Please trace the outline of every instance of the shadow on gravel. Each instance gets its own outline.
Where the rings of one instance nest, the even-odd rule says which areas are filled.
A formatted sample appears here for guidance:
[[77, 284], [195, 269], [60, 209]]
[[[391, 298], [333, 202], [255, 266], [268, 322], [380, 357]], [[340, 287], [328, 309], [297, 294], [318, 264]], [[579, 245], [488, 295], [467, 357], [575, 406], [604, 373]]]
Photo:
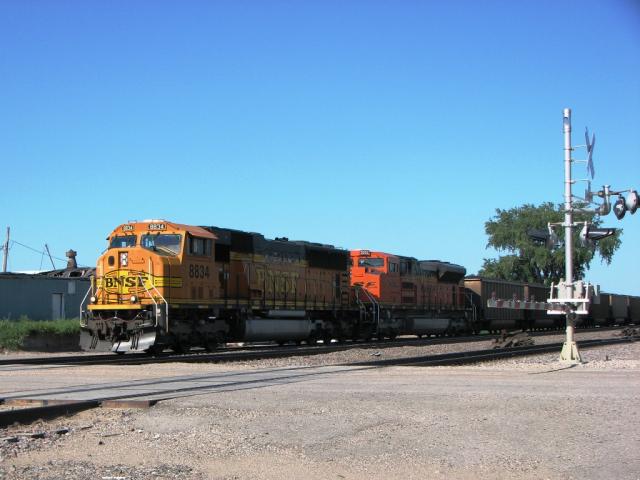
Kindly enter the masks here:
[[528, 374], [530, 375], [536, 375], [541, 374], [552, 373], [560, 371], [562, 371], [576, 367], [579, 364], [574, 364], [566, 366], [560, 368], [539, 372], [532, 372]]

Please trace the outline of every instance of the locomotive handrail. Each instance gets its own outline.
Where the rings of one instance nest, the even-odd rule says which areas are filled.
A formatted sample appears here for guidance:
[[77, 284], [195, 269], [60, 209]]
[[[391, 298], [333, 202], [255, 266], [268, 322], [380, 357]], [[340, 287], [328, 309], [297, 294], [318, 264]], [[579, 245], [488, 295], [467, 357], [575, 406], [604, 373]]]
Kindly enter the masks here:
[[[162, 300], [166, 306], [165, 315], [165, 324], [166, 322], [165, 329], [168, 334], [169, 328], [169, 308], [168, 303], [164, 297], [160, 293], [154, 284], [152, 282], [152, 288]], [[157, 312], [158, 308], [158, 304], [149, 290], [146, 286], [141, 275], [138, 276], [140, 283], [143, 287], [155, 306], [156, 312], [155, 319], [155, 323], [154, 327], [158, 327], [158, 317]]]
[[93, 285], [90, 285], [85, 295], [80, 303], [80, 308], [79, 306], [80, 314], [80, 325], [83, 326], [87, 326], [89, 322], [85, 322], [83, 316], [83, 305], [85, 302], [89, 294], [93, 289]]
[[372, 294], [365, 289], [364, 288], [365, 293], [368, 297], [372, 304], [374, 308], [374, 314], [376, 323], [377, 331], [378, 335], [380, 332], [380, 311], [378, 302], [375, 299]]
[[375, 299], [372, 294], [360, 285], [356, 285], [356, 300], [361, 307], [364, 308], [364, 303], [360, 299], [358, 293], [359, 291], [363, 291], [371, 304], [372, 304], [373, 308], [373, 313], [375, 320], [378, 334], [380, 331], [380, 312], [379, 303]]

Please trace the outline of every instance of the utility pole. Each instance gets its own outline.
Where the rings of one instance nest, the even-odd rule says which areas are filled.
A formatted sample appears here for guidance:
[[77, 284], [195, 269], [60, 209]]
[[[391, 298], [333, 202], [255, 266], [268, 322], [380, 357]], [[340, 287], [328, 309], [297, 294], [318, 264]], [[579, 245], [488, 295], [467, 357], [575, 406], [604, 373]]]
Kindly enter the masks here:
[[45, 244], [45, 248], [51, 262], [52, 266], [55, 271], [56, 267], [54, 263], [53, 259], [50, 253], [49, 248], [47, 244]]
[[11, 227], [7, 226], [7, 230], [6, 241], [3, 247], [3, 269], [2, 271], [6, 273], [7, 271], [7, 265], [9, 249], [10, 232], [10, 228]]
[[[565, 290], [564, 294], [566, 299], [570, 300], [574, 298], [573, 267], [573, 214], [572, 191], [572, 157], [571, 134], [571, 109], [565, 108], [563, 112], [564, 152], [565, 187], [564, 191], [565, 203], [564, 227], [565, 229]], [[567, 304], [566, 309], [566, 338], [560, 356], [561, 361], [580, 363], [581, 359], [574, 337], [576, 314]]]

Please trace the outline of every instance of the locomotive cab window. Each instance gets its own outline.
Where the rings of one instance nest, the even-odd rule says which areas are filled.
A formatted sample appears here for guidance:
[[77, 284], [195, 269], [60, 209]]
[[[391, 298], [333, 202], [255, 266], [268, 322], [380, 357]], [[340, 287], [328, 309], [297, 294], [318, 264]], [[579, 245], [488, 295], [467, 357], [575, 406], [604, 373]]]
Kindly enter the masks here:
[[212, 248], [212, 240], [203, 238], [196, 237], [189, 235], [188, 238], [188, 254], [198, 256], [211, 256]]
[[116, 236], [112, 238], [110, 243], [109, 248], [122, 248], [135, 247], [137, 239], [136, 235], [124, 235], [122, 236]]
[[358, 261], [358, 266], [361, 267], [384, 267], [384, 259], [382, 258], [375, 258], [367, 257], [365, 258], [360, 258]]
[[182, 235], [178, 234], [146, 234], [142, 236], [141, 242], [141, 246], [146, 249], [169, 255], [176, 255], [180, 253], [181, 247]]

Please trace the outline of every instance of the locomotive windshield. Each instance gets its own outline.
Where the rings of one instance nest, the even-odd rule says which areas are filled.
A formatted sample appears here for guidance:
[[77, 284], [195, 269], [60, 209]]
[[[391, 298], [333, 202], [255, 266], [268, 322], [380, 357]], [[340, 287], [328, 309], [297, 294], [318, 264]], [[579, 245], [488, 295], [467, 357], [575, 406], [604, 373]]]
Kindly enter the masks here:
[[358, 261], [358, 266], [363, 267], [384, 267], [384, 259], [382, 258], [372, 258], [366, 257], [368, 258], [360, 258]]
[[176, 234], [146, 234], [142, 236], [141, 243], [142, 247], [151, 250], [160, 252], [171, 255], [176, 255], [180, 253], [181, 247], [182, 235]]
[[136, 235], [126, 235], [122, 236], [116, 236], [112, 238], [109, 248], [120, 248], [135, 247], [137, 239]]

